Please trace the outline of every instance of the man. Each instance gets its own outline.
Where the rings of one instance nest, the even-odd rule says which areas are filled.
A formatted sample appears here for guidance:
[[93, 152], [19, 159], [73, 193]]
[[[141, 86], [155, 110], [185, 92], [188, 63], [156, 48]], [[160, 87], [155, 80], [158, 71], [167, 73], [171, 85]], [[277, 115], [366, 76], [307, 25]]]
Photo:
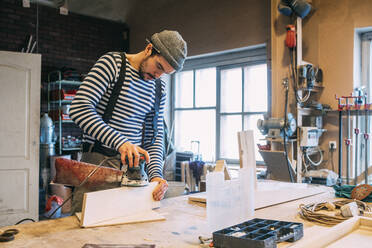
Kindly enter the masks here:
[[[98, 60], [82, 83], [72, 103], [70, 110], [70, 116], [77, 125], [83, 129], [83, 152], [82, 161], [99, 164], [106, 158], [119, 154], [120, 159], [107, 161], [104, 166], [118, 167], [121, 161], [124, 165], [127, 157], [130, 167], [139, 165], [140, 154], [144, 155], [147, 164], [146, 169], [150, 182], [159, 182], [153, 193], [153, 198], [161, 201], [168, 187], [167, 181], [162, 178], [163, 148], [162, 142], [163, 136], [163, 119], [165, 99], [165, 85], [161, 80], [161, 95], [159, 111], [155, 111], [156, 81], [162, 74], [169, 74], [182, 69], [184, 61], [187, 55], [187, 45], [180, 34], [176, 31], [165, 30], [161, 32], [153, 34], [144, 50], [136, 54], [121, 54], [117, 52], [110, 52], [104, 55]], [[119, 79], [122, 66], [125, 70], [122, 76], [123, 84], [121, 88], [115, 91], [115, 85]], [[73, 212], [81, 210], [82, 195], [73, 198], [80, 198], [78, 204], [73, 207]], [[110, 97], [117, 94], [115, 106], [107, 107], [110, 103]], [[153, 120], [155, 115], [158, 115], [158, 121], [154, 125]], [[112, 109], [110, 119], [106, 114], [110, 108]]]

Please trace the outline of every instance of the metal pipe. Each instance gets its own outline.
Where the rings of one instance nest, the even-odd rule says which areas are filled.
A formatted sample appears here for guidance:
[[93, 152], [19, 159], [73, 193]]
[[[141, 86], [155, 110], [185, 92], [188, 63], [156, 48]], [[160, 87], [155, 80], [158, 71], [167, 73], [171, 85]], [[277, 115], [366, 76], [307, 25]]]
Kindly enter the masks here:
[[368, 140], [369, 136], [368, 131], [368, 114], [369, 104], [367, 104], [367, 94], [365, 94], [365, 131], [364, 135], [365, 143], [365, 184], [368, 184]]
[[[340, 109], [339, 112], [339, 155], [338, 159], [339, 164], [338, 168], [339, 174], [339, 185], [342, 185], [342, 142], [343, 144], [342, 135], [342, 109]], [[339, 106], [341, 100], [339, 98]]]
[[349, 100], [350, 99], [346, 98], [347, 120], [347, 139], [345, 140], [345, 144], [347, 149], [346, 160], [347, 164], [346, 165], [346, 183], [349, 184], [350, 172], [350, 111]]
[[[358, 152], [359, 152], [358, 150], [359, 142], [358, 144], [359, 128], [359, 109], [358, 105], [356, 105], [356, 126], [354, 130], [355, 138], [355, 165], [354, 163], [355, 169], [355, 176], [354, 174], [355, 181], [355, 185], [359, 184], [358, 183], [357, 181], [358, 175], [358, 157], [359, 159]], [[357, 104], [359, 103], [355, 103]]]

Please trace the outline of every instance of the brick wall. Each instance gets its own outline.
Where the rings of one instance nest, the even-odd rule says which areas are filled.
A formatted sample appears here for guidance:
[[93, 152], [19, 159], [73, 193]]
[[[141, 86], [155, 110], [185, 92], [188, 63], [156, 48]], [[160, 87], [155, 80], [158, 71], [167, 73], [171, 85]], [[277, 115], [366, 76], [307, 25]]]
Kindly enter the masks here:
[[98, 57], [106, 52], [119, 50], [124, 51], [128, 50], [128, 39], [124, 40], [123, 33], [128, 31], [127, 25], [123, 23], [119, 23], [70, 13], [67, 16], [58, 14], [60, 10], [39, 5], [37, 10], [36, 4], [32, 3], [30, 8], [22, 8], [22, 0], [0, 0], [0, 50], [13, 51], [21, 51], [21, 47], [26, 47], [29, 35], [36, 36], [37, 12], [39, 21], [38, 30], [38, 53], [42, 54], [42, 81], [45, 81], [47, 73], [51, 70], [65, 66], [75, 68], [82, 73], [87, 73]]
[[[80, 74], [86, 74], [100, 56], [109, 51], [128, 51], [129, 47], [129, 30], [126, 24], [99, 19], [71, 13], [66, 16], [60, 15], [58, 9], [39, 5], [32, 3], [30, 8], [23, 8], [21, 0], [0, 0], [0, 50], [20, 52], [22, 48], [27, 47], [29, 36], [32, 35], [34, 41], [38, 30], [38, 47], [37, 52], [42, 55], [42, 66], [41, 113], [47, 112], [47, 76], [49, 72], [64, 67], [75, 68]], [[64, 128], [64, 135], [70, 134], [76, 135], [76, 128]]]

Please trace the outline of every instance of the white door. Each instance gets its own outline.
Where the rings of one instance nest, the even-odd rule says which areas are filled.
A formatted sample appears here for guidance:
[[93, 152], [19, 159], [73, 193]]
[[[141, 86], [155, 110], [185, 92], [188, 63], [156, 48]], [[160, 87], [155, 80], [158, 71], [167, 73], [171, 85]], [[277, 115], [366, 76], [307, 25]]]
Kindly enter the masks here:
[[41, 55], [0, 51], [0, 226], [14, 225], [19, 221], [26, 218], [30, 218], [36, 221], [38, 220], [39, 156], [39, 134], [40, 112], [40, 85], [41, 63]]

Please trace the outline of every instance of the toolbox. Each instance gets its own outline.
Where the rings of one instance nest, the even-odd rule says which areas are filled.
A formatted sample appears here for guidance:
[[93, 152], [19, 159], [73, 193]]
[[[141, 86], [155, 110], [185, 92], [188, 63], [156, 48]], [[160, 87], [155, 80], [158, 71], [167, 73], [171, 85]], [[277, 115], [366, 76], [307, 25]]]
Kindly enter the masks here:
[[274, 220], [256, 218], [221, 230], [220, 230], [213, 233], [213, 245], [217, 248], [228, 248], [243, 247], [247, 248], [251, 247], [258, 248], [276, 248], [278, 243], [283, 241], [290, 242], [295, 242], [303, 237], [303, 223], [289, 222]]

